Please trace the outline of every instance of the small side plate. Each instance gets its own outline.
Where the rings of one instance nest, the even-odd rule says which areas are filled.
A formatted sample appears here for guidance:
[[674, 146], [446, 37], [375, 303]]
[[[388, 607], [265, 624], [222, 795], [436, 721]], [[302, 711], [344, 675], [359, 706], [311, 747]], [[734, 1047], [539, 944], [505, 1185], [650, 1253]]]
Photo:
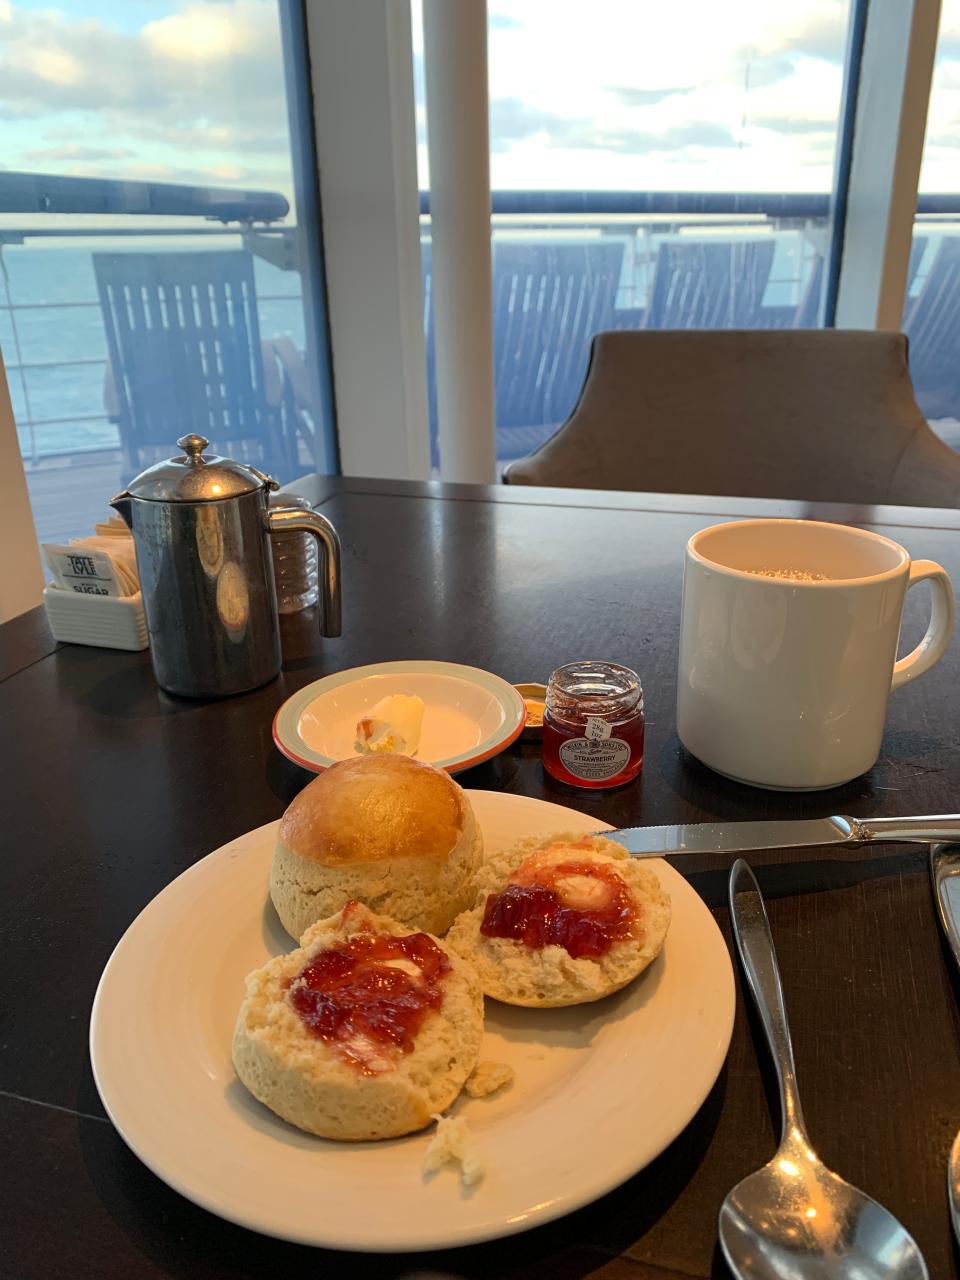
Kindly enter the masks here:
[[425, 707], [420, 746], [416, 758], [456, 774], [486, 760], [508, 747], [521, 733], [527, 716], [523, 698], [513, 686], [494, 674], [470, 666], [436, 661], [398, 661], [353, 668], [311, 683], [286, 700], [279, 709], [273, 723], [273, 740], [283, 754], [309, 771], [320, 772], [340, 759], [355, 758], [355, 725], [381, 698], [394, 694], [415, 694], [423, 699]]

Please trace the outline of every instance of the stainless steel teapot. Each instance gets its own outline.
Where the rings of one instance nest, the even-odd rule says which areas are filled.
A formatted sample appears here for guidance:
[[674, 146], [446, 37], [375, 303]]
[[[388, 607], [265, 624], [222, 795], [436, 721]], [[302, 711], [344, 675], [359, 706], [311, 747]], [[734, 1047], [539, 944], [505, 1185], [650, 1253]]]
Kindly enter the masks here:
[[202, 454], [210, 442], [192, 433], [176, 441], [184, 454], [156, 464], [139, 475], [111, 504], [133, 532], [154, 672], [161, 688], [184, 697], [228, 696], [258, 687], [278, 674], [281, 663], [279, 624], [269, 534], [302, 530], [317, 538], [320, 555], [320, 629], [323, 636], [338, 636], [341, 630], [340, 542], [332, 523], [320, 514], [296, 508], [268, 508], [268, 492], [280, 486], [253, 466]]

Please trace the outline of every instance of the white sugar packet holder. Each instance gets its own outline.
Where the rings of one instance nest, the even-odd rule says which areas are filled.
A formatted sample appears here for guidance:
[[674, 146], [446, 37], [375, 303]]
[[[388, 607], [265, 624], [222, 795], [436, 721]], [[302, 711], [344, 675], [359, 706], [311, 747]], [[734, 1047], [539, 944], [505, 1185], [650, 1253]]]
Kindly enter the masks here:
[[49, 626], [55, 641], [134, 651], [145, 650], [149, 645], [141, 592], [130, 595], [103, 595], [65, 590], [51, 582], [43, 591], [43, 601]]

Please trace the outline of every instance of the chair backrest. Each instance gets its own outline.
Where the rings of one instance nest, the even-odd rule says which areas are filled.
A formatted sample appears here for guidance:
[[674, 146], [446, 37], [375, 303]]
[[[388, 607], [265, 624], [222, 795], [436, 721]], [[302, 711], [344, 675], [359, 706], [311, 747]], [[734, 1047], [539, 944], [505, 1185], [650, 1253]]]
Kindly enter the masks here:
[[960, 458], [932, 432], [916, 406], [907, 365], [907, 343], [903, 334], [835, 330], [652, 332], [605, 332], [594, 340], [590, 369], [579, 403], [564, 427], [534, 455], [511, 465], [505, 477], [511, 483], [666, 492], [752, 496], [818, 501], [954, 506], [960, 499]]
[[921, 408], [930, 417], [960, 417], [960, 236], [944, 236], [905, 326], [910, 342], [911, 365]]
[[223, 449], [228, 442], [267, 441], [272, 424], [266, 401], [252, 258], [247, 251], [163, 253], [97, 253], [93, 261], [119, 411], [120, 432], [126, 443], [142, 457], [151, 445], [169, 447], [178, 436], [191, 431], [205, 435]]
[[644, 327], [656, 329], [722, 329], [756, 327], [762, 326], [762, 303], [772, 264], [775, 246], [773, 238], [751, 240], [668, 242], [659, 244]]
[[[517, 450], [523, 453], [536, 446], [571, 411], [583, 382], [593, 334], [612, 325], [624, 251], [622, 242], [607, 239], [569, 243], [493, 241], [493, 310], [496, 413], [499, 436], [498, 456], [511, 456], [510, 433], [523, 431], [526, 447]], [[431, 245], [423, 245], [425, 322], [432, 437], [436, 461], [435, 347], [433, 338]]]

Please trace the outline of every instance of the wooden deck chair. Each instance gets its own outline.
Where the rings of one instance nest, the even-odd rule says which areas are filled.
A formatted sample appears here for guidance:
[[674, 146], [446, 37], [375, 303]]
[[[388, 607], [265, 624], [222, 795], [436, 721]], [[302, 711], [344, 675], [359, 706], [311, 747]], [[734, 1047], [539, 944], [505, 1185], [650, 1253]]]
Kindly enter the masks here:
[[293, 469], [295, 442], [285, 429], [282, 411], [268, 394], [258, 321], [252, 258], [246, 251], [107, 253], [92, 255], [107, 343], [117, 422], [128, 476], [174, 451], [177, 438], [192, 431], [207, 437], [219, 453], [257, 464], [286, 480]]
[[762, 305], [773, 259], [775, 245], [772, 237], [752, 240], [668, 242], [659, 244], [645, 325], [649, 329], [722, 329], [763, 327]]
[[904, 327], [910, 343], [910, 367], [918, 402], [927, 419], [960, 417], [960, 236], [943, 236], [932, 265]]
[[[497, 454], [500, 459], [520, 457], [538, 447], [572, 410], [586, 374], [593, 334], [611, 326], [623, 258], [623, 244], [612, 239], [569, 243], [493, 242], [493, 305]], [[438, 460], [436, 445], [435, 357], [432, 312], [432, 257], [429, 244], [424, 246], [424, 307], [427, 338], [428, 379], [434, 461]]]
[[[818, 253], [815, 258], [800, 301], [792, 327], [797, 328], [810, 329], [822, 327], [822, 294], [824, 283], [824, 258]], [[927, 236], [913, 236], [907, 274], [906, 293], [908, 293], [914, 279], [927, 244]]]

